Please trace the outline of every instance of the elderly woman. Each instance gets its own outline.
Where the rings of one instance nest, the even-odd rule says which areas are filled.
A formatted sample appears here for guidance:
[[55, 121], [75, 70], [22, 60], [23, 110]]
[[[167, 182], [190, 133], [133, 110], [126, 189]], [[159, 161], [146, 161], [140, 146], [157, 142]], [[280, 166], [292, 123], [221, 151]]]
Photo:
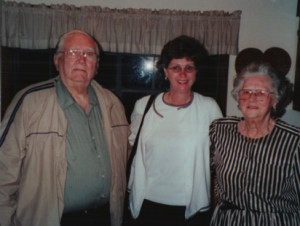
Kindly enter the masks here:
[[211, 124], [210, 129], [212, 164], [216, 174], [216, 193], [218, 200], [210, 225], [261, 225], [265, 226], [288, 225], [300, 225], [300, 129], [290, 125], [276, 118], [286, 105], [285, 99], [289, 96], [291, 86], [287, 79], [279, 76], [275, 70], [265, 64], [252, 64], [243, 70], [235, 79], [232, 95], [238, 102], [243, 118], [231, 117], [216, 120]]
[[[182, 226], [191, 223], [187, 219], [197, 215], [194, 219], [202, 220], [207, 214], [196, 213], [208, 211], [210, 204], [210, 185], [209, 140], [208, 134], [210, 123], [217, 118], [222, 117], [220, 109], [213, 99], [193, 92], [191, 88], [195, 81], [197, 72], [203, 60], [207, 53], [204, 47], [195, 39], [185, 36], [181, 36], [169, 42], [163, 48], [157, 67], [165, 76], [170, 83], [169, 91], [157, 95], [145, 118], [141, 131], [135, 157], [133, 161], [129, 183], [129, 204], [132, 217], [137, 218], [136, 225], [178, 225]], [[131, 129], [132, 133], [129, 139], [131, 144], [134, 142], [149, 95], [136, 102], [131, 118]]]

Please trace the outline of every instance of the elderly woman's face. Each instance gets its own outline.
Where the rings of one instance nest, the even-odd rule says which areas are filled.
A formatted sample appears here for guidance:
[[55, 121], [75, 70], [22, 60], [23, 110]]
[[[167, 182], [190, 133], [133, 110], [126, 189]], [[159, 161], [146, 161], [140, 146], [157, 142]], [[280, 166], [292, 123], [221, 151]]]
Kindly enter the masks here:
[[239, 93], [239, 103], [240, 109], [246, 121], [247, 120], [251, 120], [262, 119], [267, 116], [270, 116], [272, 105], [274, 108], [276, 104], [273, 98], [273, 91], [271, 85], [271, 78], [264, 76], [257, 75], [252, 77], [247, 78], [244, 82], [242, 90]]
[[168, 68], [164, 68], [164, 72], [167, 78], [169, 79], [170, 83], [170, 91], [172, 92], [185, 93], [189, 93], [191, 90], [191, 88], [195, 81], [197, 72], [195, 67], [194, 62], [186, 58], [183, 58], [179, 59], [172, 59], [169, 64]]

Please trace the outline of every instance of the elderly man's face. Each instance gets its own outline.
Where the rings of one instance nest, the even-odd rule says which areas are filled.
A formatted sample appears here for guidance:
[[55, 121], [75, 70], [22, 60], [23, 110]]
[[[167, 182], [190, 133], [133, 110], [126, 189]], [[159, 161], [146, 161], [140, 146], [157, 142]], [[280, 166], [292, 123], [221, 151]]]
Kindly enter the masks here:
[[81, 34], [74, 34], [67, 37], [64, 41], [63, 45], [61, 49], [61, 53], [54, 55], [54, 62], [59, 72], [61, 78], [63, 82], [68, 88], [75, 87], [87, 87], [90, 83], [97, 71], [98, 67], [98, 58], [95, 53], [96, 53], [96, 43], [92, 39], [85, 35]]

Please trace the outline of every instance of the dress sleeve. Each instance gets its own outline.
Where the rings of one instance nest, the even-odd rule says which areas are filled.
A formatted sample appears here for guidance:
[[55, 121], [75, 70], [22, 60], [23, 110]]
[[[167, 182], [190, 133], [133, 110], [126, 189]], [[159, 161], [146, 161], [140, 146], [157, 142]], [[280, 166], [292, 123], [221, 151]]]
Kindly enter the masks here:
[[294, 160], [293, 169], [295, 177], [294, 181], [296, 189], [297, 195], [298, 199], [299, 198], [298, 202], [300, 202], [300, 142], [299, 144], [296, 151]]
[[210, 145], [210, 157], [211, 169], [213, 175], [215, 172], [215, 167], [214, 160], [215, 152], [216, 132], [216, 128], [217, 120], [214, 120], [211, 124], [209, 128]]

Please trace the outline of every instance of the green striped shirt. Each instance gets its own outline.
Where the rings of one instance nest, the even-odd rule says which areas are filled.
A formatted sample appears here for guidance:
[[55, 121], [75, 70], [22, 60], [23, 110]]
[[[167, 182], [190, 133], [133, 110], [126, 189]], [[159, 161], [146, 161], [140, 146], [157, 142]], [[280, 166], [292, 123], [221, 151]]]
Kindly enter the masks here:
[[65, 86], [59, 78], [57, 85], [57, 89], [58, 101], [64, 112], [68, 120], [66, 143], [66, 151], [68, 166], [65, 188], [65, 204], [64, 213], [92, 208], [105, 204], [109, 201], [109, 197], [111, 181], [111, 169], [109, 152], [103, 131], [102, 119], [100, 107], [95, 92], [91, 86], [88, 89], [89, 105], [88, 114], [80, 107], [72, 97]]

